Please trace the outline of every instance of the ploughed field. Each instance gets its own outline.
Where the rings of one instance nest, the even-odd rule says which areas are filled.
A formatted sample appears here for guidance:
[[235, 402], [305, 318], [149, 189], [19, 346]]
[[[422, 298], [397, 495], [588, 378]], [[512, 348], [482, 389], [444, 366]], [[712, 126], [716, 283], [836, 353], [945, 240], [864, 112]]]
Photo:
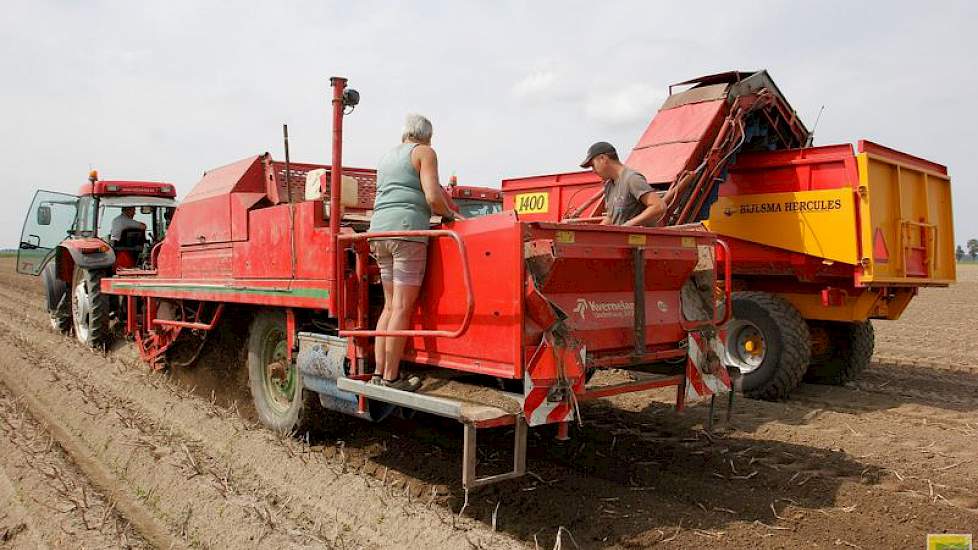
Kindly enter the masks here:
[[[471, 492], [467, 505], [460, 487], [461, 428], [456, 424], [421, 415], [374, 425], [328, 412], [315, 429], [296, 438], [280, 437], [255, 425], [245, 384], [240, 323], [231, 318], [194, 367], [167, 373], [149, 373], [129, 346], [119, 342], [107, 355], [96, 354], [49, 329], [37, 280], [16, 275], [12, 258], [0, 258], [0, 548], [232, 547], [241, 548], [686, 548], [922, 548], [927, 533], [978, 532], [978, 281], [978, 268], [961, 267], [956, 287], [922, 291], [901, 321], [877, 323], [877, 361], [857, 382], [846, 387], [803, 385], [790, 402], [738, 400], [731, 425], [721, 423], [712, 436], [702, 432], [707, 407], [698, 404], [677, 415], [668, 404], [672, 393], [629, 394], [583, 406], [584, 428], [573, 428], [570, 442], [555, 443], [552, 429], [530, 431], [527, 478]], [[480, 437], [482, 468], [506, 467], [512, 434], [501, 430]]]

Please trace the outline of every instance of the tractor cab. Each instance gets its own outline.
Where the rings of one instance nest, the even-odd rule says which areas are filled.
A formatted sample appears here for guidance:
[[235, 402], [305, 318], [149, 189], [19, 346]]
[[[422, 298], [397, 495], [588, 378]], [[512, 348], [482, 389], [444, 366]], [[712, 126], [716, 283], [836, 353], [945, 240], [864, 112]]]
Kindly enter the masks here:
[[[174, 186], [167, 183], [131, 181], [99, 181], [94, 170], [87, 183], [81, 187], [78, 195], [41, 190], [37, 191], [23, 226], [18, 254], [17, 272], [38, 275], [60, 247], [82, 251], [86, 254], [106, 254], [113, 250], [113, 267], [137, 267], [146, 261], [152, 247], [163, 239], [176, 206]], [[137, 224], [116, 224], [127, 227], [116, 235], [112, 234], [113, 221], [130, 213], [134, 221], [142, 225], [142, 229], [136, 229]]]
[[456, 178], [453, 174], [446, 189], [451, 202], [466, 219], [494, 214], [501, 212], [503, 207], [502, 190], [493, 188], [469, 186], [459, 186]]
[[[144, 267], [149, 264], [153, 249], [164, 237], [176, 207], [174, 186], [168, 183], [133, 181], [99, 181], [97, 172], [93, 171], [77, 195], [41, 190], [36, 192], [23, 226], [17, 258], [17, 273], [41, 276], [46, 291], [47, 307], [53, 327], [66, 331], [71, 330], [73, 322], [76, 327], [87, 325], [86, 316], [99, 311], [92, 306], [102, 299], [91, 296], [99, 292], [93, 282], [104, 275], [110, 275], [120, 269]], [[84, 342], [93, 336], [76, 328], [76, 336]], [[119, 231], [113, 234], [113, 223], [119, 217], [132, 218], [128, 223], [115, 222]]]

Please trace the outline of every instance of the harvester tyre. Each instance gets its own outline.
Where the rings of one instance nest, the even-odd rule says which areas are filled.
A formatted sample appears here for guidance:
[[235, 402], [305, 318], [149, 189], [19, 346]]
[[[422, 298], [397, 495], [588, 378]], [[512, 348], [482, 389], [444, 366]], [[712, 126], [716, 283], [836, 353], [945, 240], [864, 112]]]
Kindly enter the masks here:
[[311, 393], [303, 389], [301, 372], [293, 362], [289, 364], [287, 358], [286, 327], [285, 314], [274, 311], [261, 311], [254, 316], [249, 329], [247, 364], [250, 390], [259, 419], [264, 426], [278, 433], [290, 433], [302, 430], [311, 411]]
[[835, 385], [842, 385], [855, 379], [870, 365], [875, 348], [875, 332], [873, 326], [869, 320], [860, 322], [825, 322], [824, 327], [828, 333], [830, 353], [827, 357], [813, 358], [806, 374], [806, 380], [817, 383]]
[[737, 351], [738, 327], [749, 326], [759, 337], [763, 352], [756, 365], [749, 369], [744, 369], [742, 388], [745, 395], [752, 398], [770, 400], [785, 399], [800, 383], [810, 363], [810, 338], [807, 324], [795, 307], [782, 298], [765, 292], [748, 291], [733, 293], [733, 319], [728, 327], [727, 350], [727, 360], [736, 365], [743, 363], [736, 359]]
[[75, 267], [70, 296], [71, 302], [70, 308], [74, 332], [77, 340], [83, 344], [95, 349], [104, 349], [108, 344], [111, 338], [110, 325], [110, 304], [108, 295], [102, 293], [100, 286], [102, 278], [108, 273], [104, 270], [92, 270]]
[[52, 260], [44, 269], [42, 277], [46, 295], [46, 310], [49, 316], [51, 326], [54, 330], [66, 334], [71, 331], [73, 322], [71, 311], [71, 298], [68, 291], [68, 285], [62, 280], [57, 277], [55, 264]]

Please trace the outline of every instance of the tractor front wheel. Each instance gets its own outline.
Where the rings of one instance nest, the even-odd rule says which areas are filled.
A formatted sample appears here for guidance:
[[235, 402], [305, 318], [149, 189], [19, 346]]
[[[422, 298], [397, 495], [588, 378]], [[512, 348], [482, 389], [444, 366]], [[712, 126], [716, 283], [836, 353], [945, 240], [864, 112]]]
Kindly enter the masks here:
[[727, 335], [725, 347], [727, 364], [740, 368], [743, 378], [742, 385], [743, 393], [749, 397], [769, 400], [786, 398], [800, 383], [809, 363], [810, 347], [808, 327], [796, 308], [782, 298], [765, 292], [748, 291], [733, 293], [733, 317], [727, 327]]
[[288, 341], [287, 343], [285, 316], [278, 312], [264, 311], [256, 314], [249, 329], [248, 352], [247, 360], [250, 390], [258, 416], [263, 425], [276, 432], [288, 433], [298, 429], [302, 416], [304, 405], [304, 394], [301, 373], [294, 362], [288, 361]]
[[875, 330], [869, 320], [860, 322], [812, 322], [810, 328], [813, 339], [818, 336], [820, 341], [824, 341], [822, 353], [814, 354], [806, 375], [806, 380], [816, 383], [836, 385], [840, 385], [853, 380], [870, 365], [875, 345]]
[[108, 296], [102, 293], [100, 287], [101, 278], [106, 274], [101, 270], [91, 270], [75, 267], [71, 291], [71, 310], [74, 332], [78, 341], [92, 348], [104, 348], [110, 341], [109, 319], [109, 303]]

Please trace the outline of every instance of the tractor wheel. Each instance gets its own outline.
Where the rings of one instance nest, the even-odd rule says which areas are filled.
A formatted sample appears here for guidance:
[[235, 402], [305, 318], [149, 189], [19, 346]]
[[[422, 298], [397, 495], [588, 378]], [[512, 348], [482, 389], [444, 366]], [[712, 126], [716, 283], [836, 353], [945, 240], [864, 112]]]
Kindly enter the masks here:
[[870, 365], [875, 345], [875, 331], [869, 320], [860, 322], [825, 322], [813, 323], [811, 329], [813, 336], [821, 331], [825, 331], [826, 351], [813, 357], [806, 375], [806, 380], [823, 384], [840, 385], [853, 380]]
[[264, 311], [256, 314], [250, 326], [248, 344], [248, 356], [247, 360], [250, 390], [257, 413], [262, 424], [271, 430], [281, 433], [288, 433], [299, 430], [305, 413], [309, 413], [309, 392], [303, 389], [302, 376], [294, 361], [290, 364], [287, 359], [288, 345], [286, 337], [286, 326], [284, 313]]
[[810, 357], [810, 346], [808, 326], [797, 310], [788, 301], [765, 292], [750, 291], [733, 293], [733, 317], [727, 326], [726, 353], [728, 364], [738, 367], [743, 375], [742, 382], [743, 393], [749, 397], [770, 400], [786, 398], [800, 383], [808, 366]]
[[70, 332], [72, 327], [71, 303], [67, 283], [57, 278], [55, 262], [50, 261], [42, 273], [42, 278], [46, 294], [46, 308], [52, 328], [57, 331], [65, 334]]
[[106, 273], [101, 270], [90, 270], [76, 267], [73, 278], [71, 296], [71, 311], [75, 336], [82, 343], [93, 348], [104, 348], [110, 341], [109, 318], [110, 311], [108, 296], [102, 293], [100, 287], [101, 280]]

